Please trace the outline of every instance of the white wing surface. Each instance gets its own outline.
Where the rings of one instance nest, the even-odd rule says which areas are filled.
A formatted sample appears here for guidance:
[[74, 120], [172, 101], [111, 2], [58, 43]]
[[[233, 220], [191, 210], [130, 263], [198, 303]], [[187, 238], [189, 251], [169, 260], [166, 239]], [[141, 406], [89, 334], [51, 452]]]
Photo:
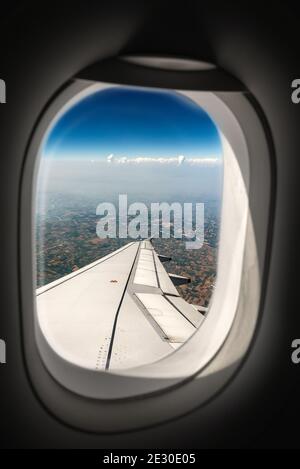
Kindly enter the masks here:
[[156, 254], [150, 240], [130, 243], [107, 256], [37, 290], [37, 312], [39, 326], [49, 344], [62, 358], [79, 366], [96, 370], [129, 368], [156, 361], [172, 352], [189, 338], [200, 325], [204, 318], [203, 311], [185, 301], [179, 294], [175, 286], [189, 280], [179, 276], [169, 276], [160, 260], [169, 260]]

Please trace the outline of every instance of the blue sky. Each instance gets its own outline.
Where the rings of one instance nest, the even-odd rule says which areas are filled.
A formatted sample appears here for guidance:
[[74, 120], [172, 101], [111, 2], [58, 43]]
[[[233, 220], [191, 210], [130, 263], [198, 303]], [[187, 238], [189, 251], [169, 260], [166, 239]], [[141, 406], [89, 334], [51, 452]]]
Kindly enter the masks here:
[[209, 116], [193, 101], [172, 91], [151, 90], [143, 88], [125, 87], [116, 86], [92, 94], [84, 98], [71, 108], [59, 119], [50, 132], [44, 146], [39, 171], [39, 192], [46, 193], [68, 194], [89, 196], [98, 200], [112, 201], [118, 193], [126, 193], [134, 200], [183, 200], [187, 201], [191, 198], [219, 198], [221, 193], [223, 172], [221, 145], [218, 130]]
[[110, 154], [120, 157], [134, 158], [139, 156], [150, 157], [173, 157], [177, 155], [183, 155], [187, 157], [206, 157], [211, 155], [218, 156], [222, 153], [219, 135], [216, 126], [208, 115], [194, 102], [183, 96], [171, 91], [151, 90], [143, 88], [125, 87], [112, 87], [95, 93], [83, 99], [64, 114], [51, 131], [44, 148], [44, 156], [57, 158], [95, 158], [104, 159]]

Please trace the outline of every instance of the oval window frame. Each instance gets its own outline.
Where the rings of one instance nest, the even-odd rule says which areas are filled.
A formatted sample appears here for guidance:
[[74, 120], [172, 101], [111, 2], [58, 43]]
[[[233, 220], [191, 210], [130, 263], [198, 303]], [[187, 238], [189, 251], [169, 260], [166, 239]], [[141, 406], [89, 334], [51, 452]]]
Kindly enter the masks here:
[[[33, 218], [32, 201], [35, 194], [34, 179], [36, 172], [36, 157], [47, 128], [64, 108], [65, 103], [70, 103], [78, 94], [92, 87], [115, 86], [111, 84], [91, 85], [91, 81], [75, 80], [67, 85], [52, 101], [40, 119], [30, 143], [26, 158], [22, 183], [21, 212], [21, 247], [22, 305], [26, 361], [32, 381], [42, 398], [55, 414], [77, 426], [97, 431], [112, 427], [116, 430], [134, 428], [142, 423], [137, 415], [129, 425], [123, 418], [118, 418], [116, 425], [108, 424], [107, 419], [83, 418], [83, 408], [97, 405], [107, 403], [112, 410], [113, 403], [123, 404], [125, 410], [130, 403], [161, 397], [168, 391], [173, 393], [182, 388], [198, 389], [197, 405], [213, 395], [228, 379], [239, 365], [249, 346], [257, 321], [268, 226], [262, 221], [268, 218], [271, 182], [268, 143], [260, 119], [244, 93], [226, 92], [207, 92], [176, 90], [198, 102], [213, 119], [235, 152], [239, 149], [239, 166], [245, 186], [250, 210], [245, 214], [242, 253], [240, 249], [240, 281], [235, 282], [236, 295], [234, 313], [232, 307], [227, 317], [226, 333], [222, 332], [210, 353], [202, 363], [197, 362], [191, 369], [186, 366], [186, 357], [195, 351], [195, 342], [199, 342], [201, 327], [188, 342], [175, 353], [153, 364], [116, 373], [102, 373], [71, 366], [55, 354], [41, 333], [37, 324], [33, 289], [35, 274], [32, 252]], [[172, 410], [167, 406], [164, 410], [148, 412], [144, 419], [150, 424], [170, 417]], [[54, 401], [49, 388], [65, 396], [63, 409]], [[254, 218], [251, 209], [251, 195], [256, 205], [257, 194], [264, 195]], [[223, 230], [224, 210], [229, 208], [223, 193], [220, 246], [224, 239]], [[215, 333], [211, 319], [205, 330], [209, 342]], [[251, 291], [251, 309], [245, 295], [245, 291]], [[181, 414], [184, 407], [181, 403], [172, 413]], [[39, 379], [37, 369], [43, 369], [44, 382]], [[179, 361], [183, 374], [174, 377], [174, 371], [178, 374]], [[250, 157], [259, 149], [260, 159]], [[211, 379], [222, 373], [223, 380]], [[246, 317], [247, 330], [242, 330], [241, 324], [245, 324]], [[264, 185], [258, 184], [264, 174]], [[211, 310], [208, 318], [215, 319]], [[212, 300], [212, 308], [216, 297], [215, 293]], [[45, 378], [49, 385], [46, 391]], [[202, 102], [197, 101], [200, 94]], [[73, 406], [76, 401], [79, 408]], [[213, 104], [216, 108], [209, 107]]]

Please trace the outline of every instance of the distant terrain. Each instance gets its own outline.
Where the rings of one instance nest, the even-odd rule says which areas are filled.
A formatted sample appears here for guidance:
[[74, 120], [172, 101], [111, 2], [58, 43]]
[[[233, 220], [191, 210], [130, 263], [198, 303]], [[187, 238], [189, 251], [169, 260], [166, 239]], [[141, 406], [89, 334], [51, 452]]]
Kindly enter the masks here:
[[[47, 199], [46, 209], [38, 209], [36, 217], [36, 242], [37, 274], [37, 287], [42, 286], [66, 275], [108, 254], [127, 243], [133, 239], [98, 239], [96, 232], [96, 224], [99, 219], [95, 212], [97, 203], [84, 197], [72, 197], [65, 194], [50, 194]], [[164, 264], [167, 271], [180, 275], [185, 275], [191, 278], [191, 283], [180, 287], [180, 294], [190, 303], [207, 306], [212, 293], [216, 278], [217, 256], [219, 229], [219, 216], [220, 204], [215, 201], [206, 201], [205, 206], [205, 223], [204, 244], [202, 248], [197, 250], [186, 250], [184, 241], [173, 238], [167, 239], [158, 238], [153, 240], [153, 244], [157, 252], [172, 257], [172, 261]]]

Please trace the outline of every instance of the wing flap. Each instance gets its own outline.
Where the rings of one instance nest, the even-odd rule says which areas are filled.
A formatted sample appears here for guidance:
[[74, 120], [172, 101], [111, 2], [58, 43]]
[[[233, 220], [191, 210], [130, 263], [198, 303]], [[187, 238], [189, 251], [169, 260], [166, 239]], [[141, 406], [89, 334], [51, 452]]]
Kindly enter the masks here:
[[204, 315], [200, 312], [192, 305], [188, 303], [181, 297], [167, 296], [168, 299], [174, 306], [176, 308], [197, 328], [199, 327], [204, 319]]
[[169, 354], [172, 350], [171, 345], [166, 341], [162, 339], [148, 319], [142, 312], [140, 308], [129, 293], [126, 293], [124, 299], [118, 318], [118, 326], [116, 330], [109, 369], [124, 369], [137, 366], [141, 364], [152, 363], [160, 358]]
[[164, 332], [168, 342], [183, 343], [195, 332], [195, 326], [188, 321], [173, 305], [168, 302], [168, 300], [161, 295], [149, 293], [136, 293], [136, 295], [153, 318]]

